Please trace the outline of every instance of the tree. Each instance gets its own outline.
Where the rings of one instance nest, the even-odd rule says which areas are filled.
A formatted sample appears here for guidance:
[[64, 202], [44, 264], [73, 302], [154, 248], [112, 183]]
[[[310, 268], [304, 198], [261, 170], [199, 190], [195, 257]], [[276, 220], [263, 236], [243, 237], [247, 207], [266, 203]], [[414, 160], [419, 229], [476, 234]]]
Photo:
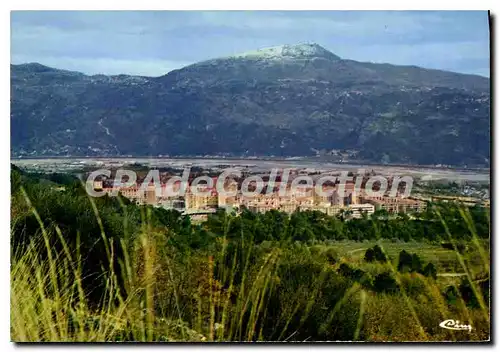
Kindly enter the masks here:
[[342, 263], [339, 268], [338, 271], [341, 275], [354, 281], [360, 282], [363, 277], [366, 273], [364, 271], [360, 269], [356, 269], [351, 267], [345, 263]]
[[412, 257], [409, 253], [404, 250], [402, 250], [399, 255], [398, 266], [398, 271], [401, 272], [410, 272], [412, 268]]
[[376, 219], [378, 220], [387, 219], [389, 215], [388, 211], [385, 209], [377, 209], [379, 210], [374, 210], [376, 211], [372, 214], [371, 219]]
[[372, 262], [375, 261], [375, 253], [374, 249], [370, 248], [368, 249], [367, 249], [365, 253], [364, 260], [368, 262]]
[[387, 257], [380, 246], [376, 244], [373, 248], [369, 248], [365, 253], [364, 260], [370, 262], [376, 261], [385, 262], [387, 261]]
[[374, 290], [375, 290], [379, 292], [388, 292], [392, 293], [397, 291], [399, 287], [396, 281], [392, 275], [388, 272], [384, 272], [376, 276], [374, 281], [373, 284]]
[[448, 286], [443, 294], [448, 304], [453, 305], [454, 305], [457, 303], [457, 299], [459, 295], [459, 293], [456, 287], [454, 286]]
[[411, 257], [411, 272], [421, 272], [422, 270], [422, 262], [420, 258], [417, 254], [413, 253]]
[[342, 263], [339, 268], [338, 271], [341, 275], [348, 277], [350, 274], [352, 270], [349, 265], [345, 264], [347, 263]]
[[433, 263], [428, 263], [423, 269], [421, 273], [425, 276], [427, 277], [431, 277], [435, 279], [437, 278], [437, 271]]
[[385, 254], [382, 250], [382, 249], [379, 245], [375, 245], [373, 248], [375, 259], [378, 261], [384, 262], [387, 261], [387, 258]]

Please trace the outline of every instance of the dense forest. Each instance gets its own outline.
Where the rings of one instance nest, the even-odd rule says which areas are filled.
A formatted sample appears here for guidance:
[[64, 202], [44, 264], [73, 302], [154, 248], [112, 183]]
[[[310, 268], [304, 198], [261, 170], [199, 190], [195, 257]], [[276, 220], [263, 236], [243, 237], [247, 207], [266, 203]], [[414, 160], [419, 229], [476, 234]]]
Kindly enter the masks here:
[[[240, 214], [219, 211], [202, 224], [196, 224], [176, 211], [133, 204], [124, 197], [89, 198], [78, 180], [69, 175], [28, 174], [12, 166], [11, 175], [11, 334], [14, 341], [329, 341], [335, 340], [398, 341], [488, 340], [489, 336], [489, 246], [490, 226], [489, 209], [477, 207], [467, 208], [454, 204], [429, 204], [426, 211], [410, 217], [404, 214], [395, 216], [379, 211], [369, 218], [351, 219], [344, 212], [334, 217], [318, 212], [297, 212], [291, 215], [274, 211], [261, 214], [244, 211]], [[439, 323], [449, 317], [473, 324], [473, 331], [453, 331], [440, 328]], [[439, 274], [452, 270], [464, 275], [446, 280]], [[442, 262], [443, 255], [450, 258], [448, 262]]]

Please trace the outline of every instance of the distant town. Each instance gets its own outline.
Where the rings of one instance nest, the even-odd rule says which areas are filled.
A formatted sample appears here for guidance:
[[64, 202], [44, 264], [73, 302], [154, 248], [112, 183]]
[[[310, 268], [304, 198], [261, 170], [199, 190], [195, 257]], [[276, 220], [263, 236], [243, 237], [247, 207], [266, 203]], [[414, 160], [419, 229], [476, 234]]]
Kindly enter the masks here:
[[[250, 197], [242, 192], [242, 178], [224, 178], [224, 192], [220, 193], [214, 185], [218, 182], [218, 176], [212, 176], [211, 181], [212, 186], [205, 184], [194, 184], [192, 178], [187, 183], [185, 193], [180, 196], [170, 196], [166, 191], [169, 186], [173, 188], [174, 192], [183, 187], [181, 181], [169, 182], [170, 178], [175, 176], [166, 172], [160, 173], [162, 190], [159, 195], [156, 188], [152, 183], [142, 188], [143, 180], [136, 181], [133, 185], [118, 183], [112, 178], [103, 177], [93, 181], [93, 189], [109, 195], [115, 195], [119, 194], [133, 202], [168, 209], [174, 209], [196, 220], [204, 220], [218, 209], [223, 209], [228, 212], [239, 212], [245, 209], [255, 212], [262, 213], [273, 210], [290, 214], [297, 211], [317, 211], [330, 215], [344, 216], [346, 218], [359, 218], [373, 214], [377, 210], [383, 210], [390, 214], [421, 212], [425, 210], [427, 204], [426, 200], [405, 196], [404, 188], [409, 185], [401, 184], [394, 197], [387, 192], [378, 196], [369, 195], [365, 188], [369, 174], [362, 175], [361, 187], [357, 188], [354, 182], [348, 182], [342, 185], [338, 182], [333, 182], [322, 184], [322, 193], [316, 187], [307, 185], [300, 185], [294, 188], [292, 184], [294, 179], [305, 174], [293, 169], [286, 181], [281, 180], [281, 174], [274, 180], [269, 180], [269, 174], [261, 174], [264, 184], [260, 191], [256, 191], [257, 183], [251, 183], [246, 186], [255, 191]], [[311, 176], [317, 179], [320, 175], [316, 174]], [[278, 191], [285, 189], [284, 195]]]
[[[42, 173], [52, 173], [57, 172], [77, 174], [83, 179], [92, 171], [99, 168], [108, 168], [115, 171], [121, 168], [133, 169], [137, 171], [139, 176], [134, 184], [116, 184], [114, 177], [99, 177], [92, 186], [95, 190], [111, 195], [119, 194], [135, 203], [176, 210], [196, 220], [202, 221], [219, 209], [238, 213], [244, 209], [259, 213], [275, 210], [291, 214], [296, 211], [317, 211], [330, 215], [343, 217], [347, 219], [369, 216], [378, 210], [385, 210], [387, 214], [412, 213], [424, 211], [429, 201], [455, 201], [468, 205], [489, 206], [489, 175], [485, 173], [461, 170], [429, 169], [416, 166], [412, 168], [405, 168], [393, 166], [374, 166], [342, 165], [342, 170], [348, 170], [350, 175], [358, 177], [361, 170], [363, 180], [357, 188], [352, 180], [342, 186], [337, 182], [328, 182], [323, 185], [323, 194], [318, 194], [317, 188], [304, 185], [291, 190], [295, 178], [306, 174], [316, 180], [325, 175], [340, 175], [340, 165], [325, 163], [318, 164], [297, 160], [278, 161], [264, 160], [235, 160], [213, 159], [209, 160], [191, 159], [116, 159], [46, 159], [16, 160], [12, 162], [25, 169]], [[245, 196], [241, 189], [243, 178], [229, 178], [224, 181], [224, 189], [230, 191], [230, 196], [219, 193], [215, 186], [219, 176], [226, 168], [235, 168], [241, 170], [244, 176], [260, 175], [264, 181], [264, 186], [260, 193], [252, 196]], [[165, 189], [174, 177], [178, 177], [186, 167], [190, 167], [194, 172], [188, 180], [184, 195], [179, 196], [165, 195]], [[375, 196], [367, 194], [365, 187], [367, 178], [374, 175], [383, 175], [388, 179], [390, 184], [385, 194]], [[413, 177], [416, 182], [410, 195], [405, 193], [405, 183], [400, 184], [397, 192], [390, 195], [392, 177], [406, 174]], [[142, 187], [147, 170], [158, 168], [162, 190], [158, 195], [154, 186]], [[271, 167], [290, 168], [290, 174], [285, 183], [279, 176], [273, 182], [269, 182], [269, 175]], [[192, 185], [194, 177], [204, 175], [212, 179], [212, 188], [205, 184]], [[180, 188], [180, 182], [173, 182], [174, 188]], [[284, 188], [288, 191], [283, 194], [277, 191]], [[255, 189], [255, 185], [251, 183], [249, 187]]]

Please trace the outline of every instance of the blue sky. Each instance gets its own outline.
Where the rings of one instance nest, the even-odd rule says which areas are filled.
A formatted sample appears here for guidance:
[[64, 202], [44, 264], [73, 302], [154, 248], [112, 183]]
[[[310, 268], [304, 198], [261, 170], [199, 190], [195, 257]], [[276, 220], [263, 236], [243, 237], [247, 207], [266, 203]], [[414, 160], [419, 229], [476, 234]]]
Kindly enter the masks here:
[[489, 76], [489, 39], [488, 16], [486, 11], [463, 12], [379, 11], [284, 11], [280, 12], [262, 11], [193, 11], [189, 12], [159, 11], [108, 12], [102, 11], [58, 11], [54, 12], [24, 11], [12, 11], [11, 16], [11, 63], [37, 62], [53, 67], [78, 71], [90, 74], [116, 74], [121, 73], [157, 76], [195, 62], [276, 45], [315, 42], [341, 57], [355, 60], [419, 66]]

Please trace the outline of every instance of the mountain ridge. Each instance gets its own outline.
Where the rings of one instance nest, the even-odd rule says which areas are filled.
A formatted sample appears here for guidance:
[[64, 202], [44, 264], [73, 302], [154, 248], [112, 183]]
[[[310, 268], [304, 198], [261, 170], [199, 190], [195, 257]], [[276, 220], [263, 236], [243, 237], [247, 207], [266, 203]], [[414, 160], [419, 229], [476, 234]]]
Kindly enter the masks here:
[[[229, 155], [240, 156], [259, 155], [300, 156], [334, 154], [339, 150], [357, 150], [351, 157], [380, 162], [460, 164], [489, 164], [489, 78], [410, 66], [357, 62], [339, 57], [316, 44], [300, 44], [301, 46], [278, 46], [257, 57], [247, 54], [207, 60], [178, 69], [158, 77], [123, 75], [87, 75], [74, 71], [42, 69], [38, 64], [11, 65], [11, 123], [13, 156], [70, 155]], [[424, 150], [437, 144], [443, 151]], [[276, 60], [279, 55], [287, 56], [285, 60]]]
[[336, 60], [341, 60], [352, 61], [363, 64], [370, 65], [375, 65], [401, 67], [415, 69], [422, 69], [437, 72], [451, 73], [466, 76], [477, 77], [485, 79], [489, 81], [489, 77], [476, 74], [459, 72], [441, 69], [422, 67], [424, 66], [410, 65], [399, 65], [388, 62], [357, 61], [349, 59], [344, 59], [338, 56], [327, 49], [316, 43], [312, 42], [308, 43], [290, 44], [285, 44], [268, 47], [255, 50], [238, 53], [231, 55], [221, 56], [200, 61], [168, 72], [162, 75], [158, 76], [134, 75], [125, 73], [117, 75], [110, 75], [102, 73], [96, 74], [86, 74], [79, 71], [58, 68], [36, 62], [32, 62], [17, 64], [10, 63], [11, 67], [33, 66], [37, 66], [52, 70], [71, 72], [82, 74], [90, 77], [103, 75], [110, 76], [117, 76], [121, 75], [154, 78], [162, 77], [169, 74], [171, 72], [180, 70], [193, 65], [198, 65], [207, 62], [235, 58], [240, 58], [269, 49], [284, 48], [295, 48], [312, 47], [316, 48], [316, 52], [320, 52], [320, 56], [332, 56]]

